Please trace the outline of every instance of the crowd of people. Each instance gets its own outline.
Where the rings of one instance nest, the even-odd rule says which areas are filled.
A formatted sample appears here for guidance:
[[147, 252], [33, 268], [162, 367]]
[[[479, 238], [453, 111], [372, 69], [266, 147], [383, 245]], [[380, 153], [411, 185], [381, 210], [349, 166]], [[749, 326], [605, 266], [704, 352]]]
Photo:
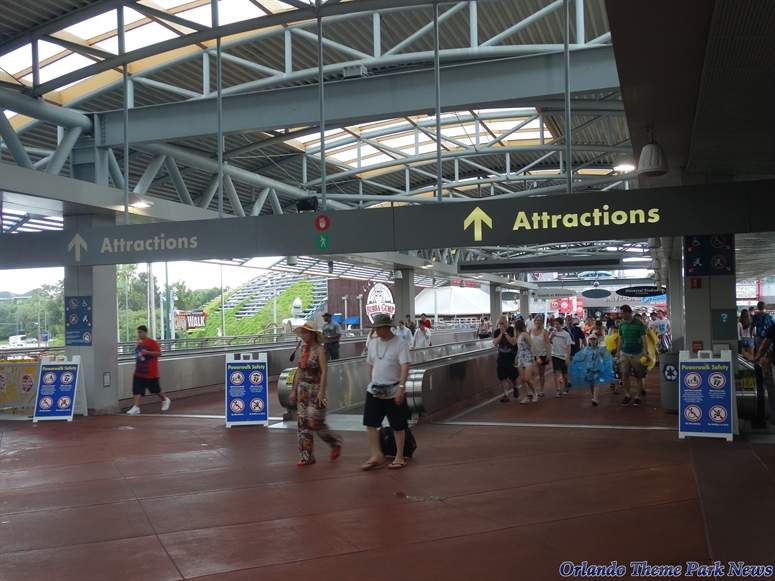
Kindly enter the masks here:
[[[531, 315], [526, 322], [519, 316], [502, 316], [498, 319], [492, 341], [498, 351], [496, 368], [503, 392], [500, 402], [510, 402], [510, 394], [522, 404], [537, 403], [545, 394], [547, 370], [552, 377], [556, 399], [569, 393], [572, 387], [590, 389], [592, 406], [599, 405], [599, 390], [601, 385], [608, 385], [616, 395], [621, 388], [626, 392], [621, 406], [640, 406], [646, 392], [645, 379], [648, 372], [656, 363], [656, 351], [669, 351], [671, 330], [670, 322], [662, 311], [655, 311], [648, 326], [641, 315], [635, 313], [626, 305], [606, 321], [589, 317], [583, 327], [578, 316], [552, 316], [546, 325], [542, 314]], [[483, 327], [479, 326], [478, 333], [481, 339]]]
[[[497, 350], [496, 370], [503, 392], [500, 402], [508, 403], [512, 396], [522, 404], [536, 404], [545, 394], [546, 377], [549, 366], [556, 398], [563, 398], [573, 388], [590, 389], [591, 406], [598, 406], [601, 386], [609, 385], [614, 394], [625, 391], [621, 406], [640, 406], [646, 393], [646, 376], [656, 362], [656, 354], [670, 350], [672, 326], [664, 311], [656, 310], [648, 315], [633, 312], [631, 307], [625, 305], [605, 320], [589, 317], [583, 325], [577, 316], [557, 316], [545, 321], [543, 314], [532, 315], [526, 320], [519, 316], [500, 316], [493, 329], [488, 317], [482, 317], [476, 331], [478, 339], [490, 339]], [[394, 435], [397, 455], [387, 468], [394, 470], [405, 468], [404, 445], [407, 427], [408, 409], [404, 391], [411, 359], [410, 350], [431, 346], [432, 323], [423, 313], [416, 323], [409, 315], [395, 324], [389, 315], [379, 314], [374, 318], [364, 351], [370, 368], [363, 422], [367, 428], [370, 456], [360, 469], [373, 470], [383, 463], [378, 430], [386, 417]], [[328, 427], [325, 421], [327, 369], [329, 360], [338, 358], [338, 343], [342, 329], [326, 313], [321, 331], [310, 321], [295, 331], [305, 343], [294, 379], [291, 402], [297, 404], [298, 422], [299, 467], [315, 463], [313, 432], [329, 445], [331, 459], [336, 460], [342, 452], [342, 438]], [[743, 309], [738, 321], [739, 349], [746, 357], [768, 369], [772, 362], [775, 343], [775, 317], [766, 311], [764, 303], [759, 303], [755, 314]], [[142, 356], [151, 358], [155, 352], [146, 350]], [[168, 401], [160, 390], [159, 397], [169, 407]]]

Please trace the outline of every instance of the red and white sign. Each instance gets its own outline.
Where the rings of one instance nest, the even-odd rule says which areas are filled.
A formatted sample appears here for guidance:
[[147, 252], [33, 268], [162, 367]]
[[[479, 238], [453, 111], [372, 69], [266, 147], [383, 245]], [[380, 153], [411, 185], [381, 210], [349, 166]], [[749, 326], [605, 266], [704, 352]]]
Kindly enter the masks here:
[[323, 231], [327, 230], [330, 225], [330, 220], [328, 216], [324, 215], [318, 215], [315, 220], [315, 226], [319, 231]]
[[688, 388], [693, 389], [697, 388], [701, 385], [702, 381], [701, 376], [697, 373], [692, 372], [685, 375], [684, 379], [684, 383]]
[[727, 381], [725, 375], [721, 373], [716, 372], [711, 374], [708, 379], [711, 388], [717, 389], [721, 389], [725, 386]]
[[243, 411], [245, 406], [244, 402], [240, 399], [233, 399], [230, 405], [231, 410], [235, 413], [239, 413]]
[[69, 407], [71, 405], [72, 401], [70, 397], [66, 396], [61, 396], [58, 401], [57, 404], [60, 409], [64, 409]]
[[703, 342], [701, 341], [692, 341], [692, 352], [694, 353], [698, 353], [698, 352], [703, 350]]
[[727, 419], [728, 415], [727, 409], [722, 406], [718, 405], [712, 407], [709, 411], [709, 416], [714, 422], [721, 423]]
[[686, 419], [690, 422], [695, 422], [699, 421], [702, 416], [702, 411], [698, 406], [694, 405], [690, 405], [685, 408], [684, 413]]
[[42, 409], [48, 409], [52, 407], [53, 403], [53, 399], [50, 396], [46, 396], [40, 399], [39, 406]]
[[250, 405], [251, 411], [255, 412], [259, 412], [263, 410], [264, 408], [264, 403], [262, 399], [257, 398], [252, 400], [251, 399]]
[[365, 307], [366, 313], [372, 323], [376, 314], [386, 314], [392, 317], [395, 313], [395, 305], [393, 297], [388, 287], [381, 283], [375, 283], [368, 294], [367, 301]]
[[238, 372], [233, 372], [230, 377], [230, 380], [232, 384], [237, 385], [241, 385], [244, 381], [244, 375], [242, 372], [236, 371]]
[[29, 393], [33, 389], [34, 385], [34, 377], [26, 373], [22, 378], [21, 385], [22, 389], [25, 393]]
[[42, 379], [45, 384], [49, 385], [53, 384], [56, 380], [56, 374], [52, 372], [47, 372], [49, 373], [45, 373]]
[[260, 371], [255, 371], [250, 373], [249, 379], [251, 384], [260, 384], [263, 380], [263, 375]]

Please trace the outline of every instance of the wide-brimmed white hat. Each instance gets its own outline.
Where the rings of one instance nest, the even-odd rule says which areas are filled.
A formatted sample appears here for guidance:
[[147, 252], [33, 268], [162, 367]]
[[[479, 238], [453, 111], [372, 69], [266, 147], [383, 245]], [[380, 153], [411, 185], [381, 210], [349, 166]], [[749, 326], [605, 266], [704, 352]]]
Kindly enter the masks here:
[[325, 339], [323, 333], [317, 328], [316, 324], [312, 321], [308, 321], [301, 325], [292, 331], [301, 337], [301, 332], [305, 330], [310, 331], [316, 334], [319, 343], [323, 343]]

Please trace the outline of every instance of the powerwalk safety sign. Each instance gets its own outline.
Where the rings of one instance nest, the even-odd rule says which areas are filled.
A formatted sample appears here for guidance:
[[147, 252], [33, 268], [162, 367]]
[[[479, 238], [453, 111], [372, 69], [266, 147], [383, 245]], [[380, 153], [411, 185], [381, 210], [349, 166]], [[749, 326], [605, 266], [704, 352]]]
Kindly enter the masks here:
[[226, 367], [225, 390], [225, 415], [227, 428], [238, 425], [268, 425], [268, 366], [266, 353], [239, 353], [227, 356]]
[[75, 412], [87, 416], [87, 410], [82, 378], [79, 373], [80, 363], [80, 356], [74, 356], [71, 360], [63, 356], [46, 356], [41, 359], [38, 386], [33, 418], [33, 423], [43, 420], [61, 420], [72, 421]]
[[732, 371], [732, 357], [730, 351], [722, 351], [720, 357], [714, 359], [712, 351], [700, 351], [694, 359], [688, 351], [681, 351], [679, 357], [679, 438], [683, 439], [687, 436], [712, 437], [724, 438], [728, 441], [732, 441], [735, 430], [736, 409], [734, 398], [734, 377]]

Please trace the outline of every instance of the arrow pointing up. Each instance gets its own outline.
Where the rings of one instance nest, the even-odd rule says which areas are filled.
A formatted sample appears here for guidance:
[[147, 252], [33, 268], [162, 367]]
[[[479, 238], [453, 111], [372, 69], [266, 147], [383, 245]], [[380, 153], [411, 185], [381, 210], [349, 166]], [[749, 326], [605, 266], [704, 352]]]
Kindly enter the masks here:
[[68, 247], [68, 252], [74, 248], [75, 248], [75, 261], [80, 263], [81, 248], [85, 251], [88, 249], [87, 244], [83, 238], [78, 234], [76, 234], [73, 239], [69, 242]]
[[468, 228], [472, 223], [474, 226], [474, 241], [482, 241], [482, 222], [492, 229], [492, 220], [488, 215], [477, 206], [467, 217], [464, 222], [464, 230]]

